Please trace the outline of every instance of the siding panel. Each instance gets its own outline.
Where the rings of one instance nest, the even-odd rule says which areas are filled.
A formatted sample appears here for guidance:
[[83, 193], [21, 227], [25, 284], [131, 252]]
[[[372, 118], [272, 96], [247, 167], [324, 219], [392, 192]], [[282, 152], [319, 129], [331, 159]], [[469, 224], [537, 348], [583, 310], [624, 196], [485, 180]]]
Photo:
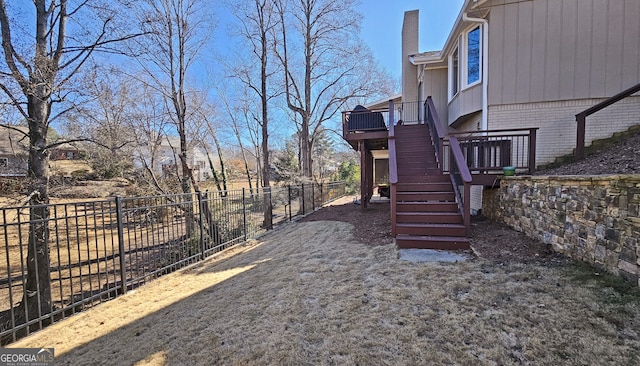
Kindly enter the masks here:
[[562, 7], [561, 43], [560, 50], [560, 76], [559, 95], [560, 99], [572, 99], [575, 94], [574, 84], [575, 76], [575, 59], [577, 34], [576, 33], [577, 9], [578, 7], [577, 0], [562, 0]]
[[545, 80], [545, 73], [546, 67], [545, 62], [547, 18], [547, 1], [537, 1], [533, 3], [532, 40], [532, 57], [530, 87], [530, 96], [531, 100], [543, 100], [544, 96]]
[[548, 0], [547, 15], [547, 23], [545, 75], [545, 85], [544, 100], [555, 100], [559, 98], [560, 76], [561, 48], [561, 38], [560, 36], [562, 28], [562, 1]]
[[622, 73], [623, 35], [625, 11], [625, 0], [618, 0], [616, 1], [608, 1], [609, 5], [608, 10], [609, 20], [614, 20], [608, 22], [608, 27], [607, 42], [605, 91], [606, 95], [613, 95], [623, 90], [622, 85]]
[[530, 90], [532, 55], [532, 36], [533, 14], [533, 2], [525, 2], [518, 5], [518, 26], [519, 30], [517, 33], [518, 38], [517, 53], [517, 62], [516, 89], [515, 95], [517, 102], [527, 102], [530, 98]]
[[594, 97], [602, 97], [606, 96], [605, 90], [606, 74], [606, 59], [608, 20], [607, 22], [608, 12], [607, 5], [608, 1], [595, 0], [592, 15], [592, 21], [591, 25], [593, 30], [592, 34], [591, 57], [590, 91], [590, 95]]
[[624, 75], [622, 82], [622, 90], [630, 87], [640, 82], [639, 72], [640, 64], [639, 60], [640, 58], [638, 42], [640, 42], [640, 11], [640, 1], [627, 0], [625, 4], [624, 19], [623, 51], [622, 60], [622, 75]]
[[504, 34], [503, 62], [502, 72], [503, 72], [502, 88], [503, 98], [502, 96], [503, 103], [514, 103], [516, 91], [516, 80], [518, 69], [517, 49], [518, 37], [518, 4], [505, 5], [505, 23]]
[[592, 44], [592, 40], [594, 29], [592, 25], [593, 0], [581, 0], [580, 5], [577, 10], [577, 26], [576, 49], [575, 80], [575, 98], [587, 98], [590, 94], [591, 56]]
[[489, 77], [490, 81], [488, 85], [489, 95], [489, 104], [502, 104], [502, 83], [503, 77], [502, 73], [504, 41], [504, 7], [501, 6], [492, 8], [489, 19], [489, 58], [488, 62], [489, 72]]

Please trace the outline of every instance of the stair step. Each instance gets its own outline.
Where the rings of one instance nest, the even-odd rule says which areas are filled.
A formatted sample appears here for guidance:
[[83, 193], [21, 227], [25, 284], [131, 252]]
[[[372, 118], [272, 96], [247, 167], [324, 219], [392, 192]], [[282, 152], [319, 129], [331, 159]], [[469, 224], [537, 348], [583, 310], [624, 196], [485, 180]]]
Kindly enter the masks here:
[[432, 172], [427, 174], [415, 175], [405, 175], [399, 173], [398, 178], [398, 182], [403, 184], [410, 183], [447, 183], [451, 186], [451, 179], [449, 175], [443, 175], [439, 170], [436, 172]]
[[397, 192], [435, 192], [433, 191], [442, 192], [448, 192], [453, 191], [453, 185], [449, 182], [427, 182], [413, 183], [397, 182]]
[[428, 236], [421, 236], [399, 235], [396, 238], [396, 244], [398, 248], [405, 249], [428, 249], [451, 250], [465, 250], [470, 249], [470, 242], [469, 238], [463, 237]]
[[462, 224], [462, 215], [458, 212], [396, 212], [396, 223], [443, 223]]
[[440, 223], [436, 224], [430, 223], [401, 223], [396, 225], [396, 231], [398, 235], [430, 236], [463, 237], [466, 235], [466, 227], [462, 224], [444, 224]]
[[457, 203], [451, 202], [396, 202], [396, 212], [458, 212], [458, 207]]
[[423, 201], [442, 201], [455, 202], [455, 195], [453, 191], [445, 192], [439, 192], [396, 192], [396, 198], [397, 202], [401, 202], [406, 201], [410, 202]]

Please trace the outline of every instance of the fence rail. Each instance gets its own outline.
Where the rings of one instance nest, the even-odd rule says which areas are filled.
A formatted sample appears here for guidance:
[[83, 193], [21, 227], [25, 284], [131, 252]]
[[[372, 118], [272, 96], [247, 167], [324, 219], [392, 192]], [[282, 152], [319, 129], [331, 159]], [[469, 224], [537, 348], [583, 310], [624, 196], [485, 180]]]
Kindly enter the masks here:
[[[37, 223], [30, 219], [30, 206], [0, 208], [0, 338], [3, 345], [93, 305], [113, 298], [152, 279], [201, 260], [256, 236], [268, 228], [308, 213], [346, 194], [344, 181], [320, 184], [307, 184], [273, 188], [142, 197], [120, 197], [97, 201], [53, 204], [44, 207], [50, 211], [45, 223], [48, 229], [49, 262], [36, 268], [48, 267], [50, 282], [46, 284], [39, 284], [38, 296], [44, 296], [45, 309], [36, 316], [30, 315], [21, 305], [26, 288], [28, 247], [36, 244], [30, 241], [30, 227]], [[50, 295], [40, 295], [41, 290], [50, 287]]]

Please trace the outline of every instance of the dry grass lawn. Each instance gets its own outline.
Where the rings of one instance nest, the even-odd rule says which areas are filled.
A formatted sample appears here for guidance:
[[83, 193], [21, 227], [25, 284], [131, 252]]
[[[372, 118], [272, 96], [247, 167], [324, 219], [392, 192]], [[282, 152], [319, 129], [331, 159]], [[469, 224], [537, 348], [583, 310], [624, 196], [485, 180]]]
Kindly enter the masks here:
[[501, 263], [478, 258], [465, 263], [415, 263], [400, 261], [393, 245], [369, 246], [355, 241], [352, 236], [353, 226], [345, 222], [317, 221], [288, 224], [221, 257], [210, 259], [194, 267], [165, 276], [123, 296], [65, 320], [15, 343], [11, 347], [55, 347], [57, 363], [61, 365], [266, 365], [324, 364], [329, 365], [409, 365], [432, 364], [493, 365], [527, 364], [546, 365], [638, 365], [640, 355], [640, 298], [638, 292], [588, 268], [571, 264]]

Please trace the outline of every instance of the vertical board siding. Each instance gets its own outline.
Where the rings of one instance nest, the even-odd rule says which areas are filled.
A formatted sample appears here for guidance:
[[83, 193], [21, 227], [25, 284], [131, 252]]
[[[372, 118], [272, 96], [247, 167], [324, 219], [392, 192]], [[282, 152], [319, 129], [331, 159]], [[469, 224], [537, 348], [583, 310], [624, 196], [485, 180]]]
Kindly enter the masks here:
[[[640, 1], [633, 2], [627, 3], [626, 2], [624, 12], [624, 31], [622, 45], [623, 52], [622, 55], [622, 66], [621, 70], [624, 77], [640, 82], [639, 72], [640, 64], [639, 60], [640, 54], [639, 55], [640, 29]], [[622, 83], [626, 82], [623, 78]]]
[[545, 78], [540, 76], [545, 74], [546, 66], [545, 52], [546, 48], [546, 32], [547, 24], [546, 7], [537, 6], [532, 9], [533, 16], [532, 29], [532, 56], [531, 69], [529, 74], [530, 86], [530, 92], [529, 96], [530, 100], [544, 100]]
[[608, 97], [640, 82], [640, 0], [532, 0], [515, 2], [501, 1], [492, 1], [489, 16], [489, 105]]
[[[605, 78], [605, 91], [606, 95], [614, 95], [623, 90], [621, 74], [622, 66], [624, 28], [624, 20], [625, 16], [624, 11], [625, 6], [625, 1], [621, 0], [608, 1], [608, 25], [606, 55]], [[640, 21], [638, 18], [636, 21]]]
[[590, 94], [591, 57], [592, 32], [593, 28], [592, 22], [593, 6], [593, 0], [582, 0], [577, 10], [577, 34], [581, 36], [576, 38], [576, 60], [580, 60], [575, 65], [575, 80], [574, 85], [576, 89], [575, 98], [588, 98]]
[[545, 78], [545, 88], [544, 99], [549, 100], [557, 100], [559, 97], [559, 92], [561, 80], [560, 68], [561, 58], [562, 3], [562, 1], [549, 1], [535, 1], [535, 6], [544, 6], [546, 2], [547, 17], [548, 21], [546, 31], [546, 53], [545, 74], [537, 76]]
[[518, 9], [518, 16], [517, 18], [519, 27], [524, 31], [518, 31], [517, 36], [518, 41], [516, 60], [518, 71], [515, 79], [516, 83], [515, 96], [516, 100], [530, 100], [530, 94], [529, 86], [531, 78], [530, 72], [532, 61], [532, 46], [531, 42], [533, 32], [530, 31], [533, 25], [533, 18], [532, 3], [523, 3]]
[[[503, 102], [508, 103], [515, 103], [517, 73], [519, 72], [519, 66], [517, 61], [518, 35], [518, 7], [514, 6], [505, 7], [505, 20], [504, 27], [512, 31], [504, 33], [504, 49], [502, 53], [503, 60], [503, 73], [504, 73], [502, 90], [503, 94]], [[491, 31], [489, 35], [491, 36]]]
[[442, 123], [446, 123], [448, 120], [448, 69], [444, 68], [438, 68], [440, 69], [425, 70], [425, 82], [423, 83], [424, 89], [423, 95], [426, 97], [431, 96]]
[[578, 38], [576, 30], [578, 0], [562, 0], [561, 32], [560, 57], [559, 99], [570, 99], [574, 98], [575, 83], [576, 45]]

